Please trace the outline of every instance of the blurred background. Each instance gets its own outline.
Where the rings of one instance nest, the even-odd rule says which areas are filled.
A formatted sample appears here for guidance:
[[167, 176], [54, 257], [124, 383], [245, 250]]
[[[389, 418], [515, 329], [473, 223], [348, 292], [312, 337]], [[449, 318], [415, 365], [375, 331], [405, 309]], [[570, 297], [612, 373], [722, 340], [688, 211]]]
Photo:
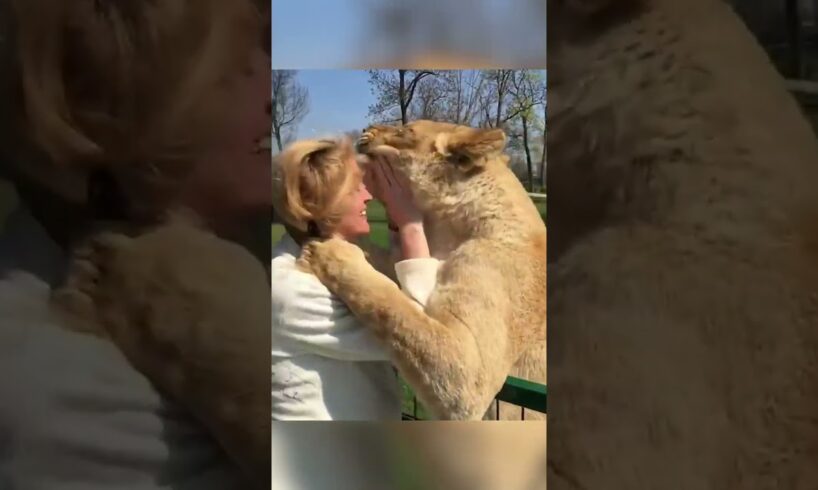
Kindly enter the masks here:
[[778, 69], [788, 81], [788, 86], [799, 101], [816, 129], [818, 130], [818, 0], [728, 0], [743, 19], [765, 49]]
[[415, 0], [411, 2], [396, 0], [325, 0], [318, 2], [296, 2], [285, 0], [272, 0], [272, 50], [273, 68], [285, 69], [330, 68], [426, 68], [430, 67], [443, 68], [544, 68], [546, 53], [546, 4], [544, 0], [475, 0], [463, 1], [441, 0]]
[[272, 427], [273, 471], [272, 488], [276, 490], [546, 490], [546, 422], [510, 422], [474, 423], [468, 422], [372, 423], [334, 421], [330, 422], [274, 422]]
[[765, 48], [781, 72], [788, 78], [818, 80], [818, 2], [814, 0], [729, 0]]

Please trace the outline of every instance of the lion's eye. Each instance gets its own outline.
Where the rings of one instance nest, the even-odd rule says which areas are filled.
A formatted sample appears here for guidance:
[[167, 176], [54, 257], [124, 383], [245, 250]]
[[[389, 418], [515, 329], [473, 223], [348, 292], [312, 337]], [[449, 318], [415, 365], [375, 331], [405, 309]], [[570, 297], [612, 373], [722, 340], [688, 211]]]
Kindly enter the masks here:
[[467, 165], [470, 161], [470, 159], [468, 155], [462, 154], [455, 154], [457, 155], [453, 155], [452, 160], [456, 165], [461, 166]]

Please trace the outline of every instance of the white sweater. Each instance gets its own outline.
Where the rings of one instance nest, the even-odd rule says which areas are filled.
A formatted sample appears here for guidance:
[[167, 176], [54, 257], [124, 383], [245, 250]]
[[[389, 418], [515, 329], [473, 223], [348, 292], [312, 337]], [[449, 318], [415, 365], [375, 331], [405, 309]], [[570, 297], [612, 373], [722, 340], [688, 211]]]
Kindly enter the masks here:
[[[400, 420], [400, 392], [395, 373], [388, 354], [367, 328], [356, 319], [347, 307], [314, 276], [297, 270], [295, 264], [301, 248], [286, 234], [272, 252], [272, 420]], [[406, 260], [395, 265], [398, 279], [404, 291], [421, 305], [425, 303], [435, 284], [439, 261], [431, 258]]]
[[0, 416], [0, 489], [39, 490], [61, 489], [68, 490], [232, 490], [246, 487], [234, 466], [204, 428], [182, 408], [159, 394], [147, 379], [133, 368], [112, 343], [64, 329], [53, 318], [48, 306], [50, 287], [46, 281], [59, 277], [63, 261], [60, 251], [37, 222], [22, 208], [18, 208], [0, 232]]
[[233, 465], [203, 427], [182, 408], [160, 395], [147, 379], [134, 369], [112, 343], [63, 329], [53, 317], [48, 306], [50, 289], [47, 283], [26, 270], [50, 279], [58, 277], [62, 262], [58, 249], [34, 220], [22, 209], [15, 214], [14, 226], [7, 222], [0, 237], [0, 330], [0, 489], [37, 490], [41, 489], [90, 490], [128, 489], [133, 490], [226, 490], [246, 487]]

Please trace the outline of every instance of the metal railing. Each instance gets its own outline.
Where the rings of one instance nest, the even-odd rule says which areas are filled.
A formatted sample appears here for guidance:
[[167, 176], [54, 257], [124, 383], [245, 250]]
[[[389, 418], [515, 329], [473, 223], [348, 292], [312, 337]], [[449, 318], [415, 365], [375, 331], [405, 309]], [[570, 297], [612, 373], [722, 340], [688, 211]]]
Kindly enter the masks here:
[[818, 44], [818, 5], [811, 0], [729, 0], [737, 13], [743, 20], [769, 54], [773, 62], [784, 75], [791, 78], [818, 78], [818, 59], [815, 55], [815, 49]]
[[[525, 420], [529, 410], [544, 414], [547, 413], [547, 385], [542, 384], [519, 378], [509, 376], [502, 388], [497, 394], [493, 402], [493, 414], [495, 419], [499, 420], [501, 412], [501, 401], [520, 408], [520, 420]], [[420, 421], [428, 419], [421, 403], [413, 395], [408, 412], [404, 410], [402, 414], [403, 420], [412, 421]]]

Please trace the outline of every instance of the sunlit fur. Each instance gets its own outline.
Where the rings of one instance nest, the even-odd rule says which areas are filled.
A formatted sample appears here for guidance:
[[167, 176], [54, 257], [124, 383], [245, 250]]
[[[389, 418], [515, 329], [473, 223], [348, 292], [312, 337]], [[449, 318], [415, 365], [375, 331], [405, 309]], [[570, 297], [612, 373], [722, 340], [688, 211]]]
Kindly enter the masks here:
[[695, 488], [810, 488], [818, 479], [818, 428], [813, 419], [818, 410], [818, 271], [814, 241], [818, 203], [818, 142], [773, 64], [727, 2], [720, 0], [581, 0], [549, 2], [549, 248], [549, 388], [554, 397], [549, 407], [549, 484], [550, 488]]
[[522, 185], [508, 167], [508, 156], [503, 154], [505, 136], [500, 129], [479, 129], [429, 121], [416, 121], [404, 127], [378, 126], [365, 129], [358, 149], [383, 156], [408, 176], [417, 203], [423, 212], [432, 255], [446, 260], [438, 275], [438, 282], [424, 312], [419, 310], [395, 285], [373, 269], [354, 246], [337, 240], [308, 245], [303, 262], [388, 344], [402, 375], [437, 418], [463, 420], [480, 419], [510, 373], [545, 383], [546, 371], [546, 228], [538, 212]]

